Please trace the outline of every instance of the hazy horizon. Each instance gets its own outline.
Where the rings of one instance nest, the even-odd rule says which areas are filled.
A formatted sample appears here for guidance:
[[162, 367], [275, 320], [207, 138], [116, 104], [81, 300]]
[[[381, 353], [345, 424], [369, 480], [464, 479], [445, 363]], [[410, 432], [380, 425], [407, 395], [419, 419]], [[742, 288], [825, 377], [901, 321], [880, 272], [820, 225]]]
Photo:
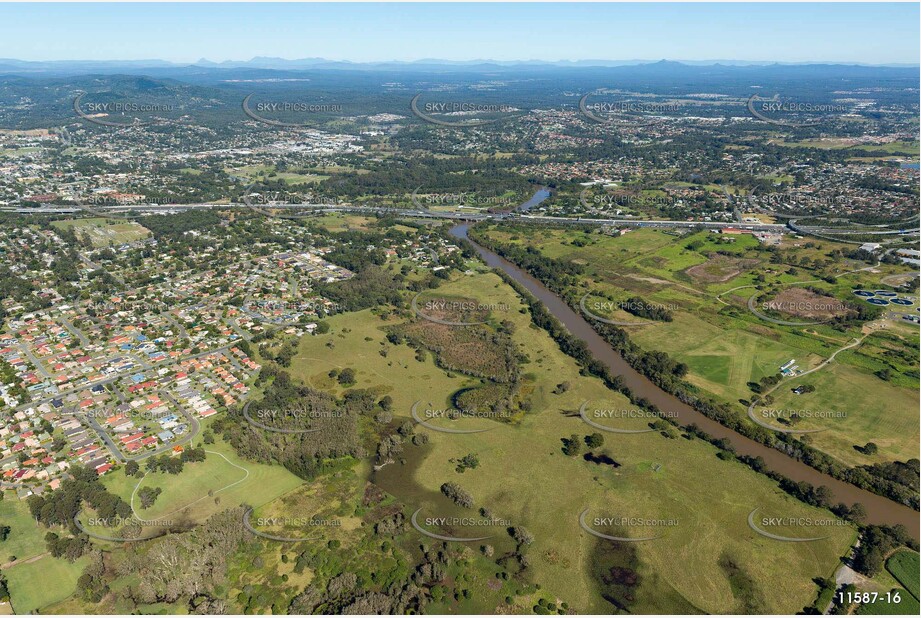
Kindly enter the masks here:
[[713, 61], [893, 65], [918, 65], [920, 6], [916, 3], [771, 3], [532, 4], [526, 3], [441, 4], [417, 3], [399, 5], [383, 3], [315, 4], [190, 3], [186, 4], [0, 4], [0, 57], [28, 61], [148, 61], [157, 59], [188, 65], [204, 59], [214, 62], [246, 62], [241, 57], [292, 58], [322, 58], [344, 62], [413, 62], [434, 58], [455, 63], [479, 59], [501, 62], [577, 62], [587, 60], [618, 62], [666, 58], [681, 62]]
[[495, 63], [504, 65], [531, 64], [557, 65], [561, 64], [586, 65], [594, 62], [618, 66], [643, 65], [664, 62], [701, 66], [728, 64], [740, 66], [753, 65], [845, 65], [879, 67], [921, 67], [921, 62], [889, 62], [877, 63], [843, 60], [815, 60], [787, 61], [771, 59], [727, 58], [688, 59], [684, 58], [564, 58], [555, 59], [525, 58], [503, 60], [486, 57], [475, 57], [456, 59], [432, 57], [405, 60], [389, 58], [366, 60], [354, 60], [321, 56], [302, 57], [252, 56], [248, 58], [228, 58], [217, 60], [207, 57], [189, 61], [177, 61], [156, 57], [140, 58], [55, 58], [36, 60], [17, 57], [0, 57], [0, 61], [9, 61], [40, 64], [47, 63], [120, 63], [141, 65], [146, 62], [183, 66], [197, 65], [205, 63], [216, 65], [256, 64], [260, 61], [274, 61], [286, 63], [311, 62], [337, 63], [358, 65], [391, 64], [449, 64], [466, 65]]

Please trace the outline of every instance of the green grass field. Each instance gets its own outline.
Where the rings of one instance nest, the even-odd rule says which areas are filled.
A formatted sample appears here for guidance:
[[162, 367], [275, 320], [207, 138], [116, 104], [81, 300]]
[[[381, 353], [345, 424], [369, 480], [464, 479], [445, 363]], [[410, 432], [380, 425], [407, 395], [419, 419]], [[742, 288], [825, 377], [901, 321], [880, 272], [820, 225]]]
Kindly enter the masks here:
[[374, 222], [373, 218], [366, 217], [358, 215], [352, 215], [337, 213], [328, 213], [315, 217], [311, 217], [309, 220], [333, 232], [339, 232], [356, 229], [363, 230], [369, 229], [370, 224]]
[[17, 614], [27, 614], [66, 599], [75, 592], [77, 580], [88, 563], [88, 559], [84, 557], [72, 563], [65, 560], [46, 556], [34, 562], [21, 564], [4, 570], [3, 574], [7, 578], [13, 606]]
[[46, 544], [44, 538], [48, 530], [40, 526], [31, 518], [26, 502], [18, 500], [10, 491], [0, 503], [0, 522], [11, 527], [9, 538], [0, 544], [0, 564], [5, 564], [15, 557], [19, 562], [12, 566], [3, 568], [2, 572], [8, 581], [8, 586], [16, 613], [25, 614], [45, 607], [68, 597], [75, 589], [77, 580], [86, 564], [85, 558], [73, 563], [46, 555]]
[[[244, 503], [255, 506], [266, 503], [300, 485], [303, 481], [282, 467], [255, 463], [244, 460], [237, 455], [230, 446], [218, 438], [214, 444], [204, 446], [207, 450], [224, 455], [227, 459], [213, 453], [208, 453], [204, 462], [186, 464], [182, 473], [175, 475], [160, 473], [148, 474], [141, 482], [141, 487], [160, 487], [163, 491], [150, 509], [142, 509], [139, 498], [135, 497], [134, 506], [137, 513], [145, 519], [177, 520], [185, 518], [198, 523], [215, 513]], [[128, 502], [139, 478], [127, 476], [120, 470], [104, 477], [104, 485]]]
[[[527, 527], [536, 537], [530, 552], [535, 580], [581, 612], [609, 612], [612, 607], [602, 601], [592, 570], [613, 547], [581, 531], [577, 519], [582, 509], [589, 508], [592, 516], [625, 516], [674, 519], [679, 523], [662, 538], [617, 549], [619, 559], [630, 559], [642, 579], [631, 612], [703, 611], [708, 612], [738, 612], [748, 607], [739, 593], [739, 574], [732, 581], [718, 564], [727, 555], [738, 566], [742, 581], [754, 581], [753, 603], [763, 612], [792, 613], [811, 603], [815, 596], [814, 576], [830, 576], [856, 534], [851, 527], [836, 528], [828, 540], [804, 544], [785, 544], [759, 536], [747, 526], [747, 514], [757, 506], [774, 515], [820, 514], [782, 493], [773, 482], [742, 465], [717, 459], [715, 449], [702, 441], [663, 437], [657, 433], [606, 436], [601, 450], [622, 465], [614, 469], [563, 455], [560, 438], [595, 432], [577, 416], [581, 403], [620, 409], [631, 405], [620, 395], [607, 390], [597, 379], [581, 376], [575, 363], [563, 355], [545, 333], [532, 327], [528, 316], [515, 310], [519, 301], [494, 275], [478, 275], [444, 285], [439, 292], [509, 304], [514, 309], [502, 317], [515, 324], [514, 340], [525, 362], [521, 367], [532, 409], [518, 426], [498, 424], [485, 433], [456, 435], [429, 431], [430, 443], [423, 458], [409, 453], [407, 467], [385, 466], [376, 481], [403, 501], [432, 511], [442, 505], [437, 489], [444, 481], [457, 481], [474, 496], [477, 506], [486, 506], [496, 515]], [[383, 322], [367, 312], [330, 318], [332, 334], [303, 339], [291, 371], [318, 387], [337, 391], [324, 377], [331, 367], [349, 366], [357, 370], [360, 388], [374, 387], [393, 396], [395, 414], [407, 419], [415, 394], [424, 389], [427, 401], [446, 402], [463, 380], [448, 377], [428, 360], [421, 364], [406, 346], [391, 347], [385, 358], [379, 354]], [[461, 475], [450, 460], [476, 452], [481, 466]], [[560, 396], [552, 392], [565, 380], [572, 387]], [[632, 419], [623, 428], [641, 428], [645, 423]], [[685, 565], [676, 573], [674, 563]], [[782, 586], [784, 595], [772, 593]]]
[[819, 357], [746, 329], [726, 330], [693, 315], [678, 312], [673, 322], [657, 324], [641, 328], [631, 333], [632, 339], [644, 349], [663, 349], [680, 361], [689, 365], [689, 381], [730, 401], [749, 397], [751, 393], [747, 383], [778, 372], [780, 366], [795, 357], [801, 366], [807, 367], [818, 363]]
[[919, 553], [906, 549], [902, 549], [889, 557], [886, 563], [886, 569], [914, 596], [916, 600], [919, 598]]
[[919, 142], [892, 142], [884, 144], [866, 144], [852, 145], [847, 140], [841, 139], [825, 139], [821, 140], [806, 140], [798, 142], [787, 143], [780, 141], [773, 142], [781, 146], [799, 146], [813, 148], [839, 150], [849, 149], [885, 153], [889, 154], [899, 152], [904, 152], [917, 157], [919, 153]]
[[252, 165], [233, 168], [227, 168], [225, 171], [229, 173], [244, 176], [251, 179], [264, 178], [264, 179], [281, 180], [290, 185], [294, 184], [315, 183], [321, 182], [329, 178], [329, 175], [308, 173], [280, 172], [275, 171], [275, 167], [271, 165]]
[[[811, 413], [844, 413], [844, 418], [807, 418], [796, 425], [796, 429], [825, 429], [809, 436], [813, 445], [849, 465], [860, 465], [896, 459], [903, 461], [916, 456], [919, 433], [917, 418], [905, 413], [918, 407], [918, 394], [916, 390], [889, 386], [878, 377], [848, 365], [834, 363], [821, 371], [784, 382], [783, 387], [774, 391], [774, 402], [769, 407], [777, 409], [805, 410]], [[875, 455], [869, 456], [857, 451], [853, 446], [862, 446], [867, 442], [874, 442], [880, 449]], [[791, 390], [802, 384], [810, 384], [816, 387], [816, 392], [798, 395]]]
[[[342, 369], [348, 367], [356, 370], [357, 388], [377, 388], [379, 396], [390, 395], [393, 399], [393, 407], [396, 414], [409, 416], [410, 408], [422, 393], [452, 393], [458, 389], [480, 382], [456, 373], [451, 374], [428, 363], [421, 363], [415, 359], [415, 352], [406, 346], [393, 346], [386, 341], [384, 329], [387, 325], [399, 324], [400, 320], [392, 319], [385, 321], [368, 310], [361, 312], [337, 315], [327, 319], [331, 329], [330, 335], [303, 338], [291, 365], [291, 374], [300, 376], [310, 386], [341, 394], [345, 389], [327, 374], [333, 368]], [[446, 396], [437, 404], [449, 405]], [[492, 286], [500, 284], [498, 278], [493, 277]], [[387, 357], [381, 356], [381, 350], [386, 350]], [[462, 286], [453, 292], [466, 291]]]
[[8, 525], [11, 529], [8, 538], [0, 544], [0, 565], [15, 559], [24, 560], [45, 552], [44, 536], [46, 531], [38, 526], [31, 516], [26, 501], [20, 501], [13, 492], [5, 492], [4, 498], [0, 503], [0, 524]]

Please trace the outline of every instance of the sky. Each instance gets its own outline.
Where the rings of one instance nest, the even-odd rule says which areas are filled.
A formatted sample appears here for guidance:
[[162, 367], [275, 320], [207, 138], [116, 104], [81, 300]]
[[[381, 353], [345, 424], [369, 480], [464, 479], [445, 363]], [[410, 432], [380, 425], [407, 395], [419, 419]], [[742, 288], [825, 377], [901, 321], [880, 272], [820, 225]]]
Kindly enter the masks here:
[[910, 3], [618, 4], [518, 3], [494, 4], [309, 4], [229, 3], [165, 4], [0, 4], [0, 57], [27, 60], [117, 60], [160, 59], [178, 62], [244, 60], [257, 56], [363, 61], [438, 59], [549, 60], [711, 60], [716, 59], [791, 62], [821, 61], [878, 64], [919, 62], [919, 3]]

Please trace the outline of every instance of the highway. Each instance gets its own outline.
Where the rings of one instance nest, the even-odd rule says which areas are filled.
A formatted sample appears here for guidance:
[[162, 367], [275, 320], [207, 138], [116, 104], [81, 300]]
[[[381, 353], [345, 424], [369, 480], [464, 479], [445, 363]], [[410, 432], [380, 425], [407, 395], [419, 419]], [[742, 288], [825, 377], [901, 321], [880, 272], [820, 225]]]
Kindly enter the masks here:
[[[727, 227], [737, 227], [745, 230], [784, 232], [790, 229], [784, 224], [741, 224], [729, 222], [662, 221], [627, 219], [605, 219], [558, 217], [519, 214], [515, 213], [472, 213], [440, 212], [418, 209], [392, 209], [363, 206], [318, 204], [302, 204], [280, 204], [272, 205], [271, 209], [284, 210], [309, 210], [317, 212], [336, 212], [378, 215], [389, 215], [413, 218], [441, 219], [454, 221], [513, 220], [532, 223], [566, 224], [614, 225], [628, 227], [657, 227], [686, 228], [703, 227], [715, 229]], [[249, 208], [244, 204], [178, 204], [172, 205], [138, 206], [131, 208], [138, 214], [145, 213], [164, 214], [190, 210], [241, 208]], [[14, 212], [18, 214], [77, 214], [81, 209], [77, 207], [63, 207], [28, 209], [7, 207], [0, 210]], [[126, 211], [125, 207], [96, 207], [96, 210], [111, 210], [114, 214]]]
[[[95, 206], [94, 211], [111, 211], [113, 215], [124, 214], [129, 210], [138, 215], [143, 213], [164, 214], [193, 210], [225, 210], [231, 208], [250, 208], [258, 213], [266, 209], [323, 212], [336, 212], [375, 215], [387, 215], [411, 218], [474, 222], [488, 220], [513, 220], [517, 222], [554, 225], [600, 225], [630, 228], [703, 229], [719, 229], [730, 227], [752, 232], [795, 233], [822, 237], [829, 234], [854, 234], [858, 232], [830, 227], [798, 226], [794, 219], [785, 224], [777, 223], [702, 222], [698, 221], [615, 219], [530, 215], [517, 212], [505, 213], [474, 212], [470, 213], [448, 212], [435, 212], [419, 208], [396, 209], [342, 204], [338, 205], [306, 203], [284, 204], [275, 204], [257, 209], [244, 204], [221, 204], [200, 203], [192, 204]], [[0, 212], [14, 212], [18, 214], [75, 214], [82, 210], [76, 206], [55, 206], [42, 208], [0, 207]], [[917, 234], [920, 230], [916, 227], [912, 229], [859, 232], [864, 234], [889, 235]], [[829, 239], [852, 243], [835, 238]]]

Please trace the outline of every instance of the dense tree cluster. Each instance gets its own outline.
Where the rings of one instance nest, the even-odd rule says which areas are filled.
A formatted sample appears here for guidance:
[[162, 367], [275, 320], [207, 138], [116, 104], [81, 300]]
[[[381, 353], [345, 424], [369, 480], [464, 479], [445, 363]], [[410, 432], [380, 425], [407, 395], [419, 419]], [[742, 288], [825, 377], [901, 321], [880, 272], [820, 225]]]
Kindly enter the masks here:
[[358, 390], [349, 390], [340, 400], [322, 392], [295, 383], [285, 371], [279, 371], [274, 373], [262, 400], [253, 402], [248, 410], [248, 415], [262, 424], [284, 431], [271, 431], [252, 425], [244, 419], [242, 408], [232, 410], [229, 416], [214, 425], [214, 430], [222, 433], [240, 455], [251, 460], [267, 463], [278, 462], [303, 479], [312, 478], [337, 458], [363, 456], [364, 452], [358, 433], [357, 419], [362, 415], [373, 417], [378, 408], [374, 394]]
[[338, 304], [343, 311], [358, 311], [368, 308], [389, 305], [401, 306], [403, 300], [401, 294], [404, 288], [402, 275], [396, 274], [377, 265], [370, 265], [357, 272], [356, 276], [345, 281], [333, 283], [319, 283], [315, 285], [316, 292]]
[[895, 549], [904, 545], [918, 551], [918, 543], [912, 539], [905, 528], [899, 525], [893, 527], [887, 526], [870, 525], [863, 528], [860, 543], [854, 552], [854, 568], [861, 573], [870, 577], [877, 575], [883, 568], [887, 556]]
[[[234, 508], [215, 514], [191, 531], [171, 534], [142, 544], [130, 544], [111, 567], [113, 571], [105, 573], [105, 579], [110, 580], [131, 572], [133, 583], [119, 593], [136, 605], [180, 602], [185, 605], [193, 605], [192, 600], [202, 596], [208, 599], [219, 599], [222, 595], [216, 591], [216, 586], [222, 584], [228, 562], [247, 540], [252, 538], [242, 524], [243, 508]], [[92, 580], [98, 580], [100, 576], [94, 576]]]
[[46, 526], [61, 526], [73, 529], [73, 520], [83, 507], [84, 502], [95, 511], [96, 517], [113, 521], [120, 518], [128, 518], [131, 514], [130, 505], [118, 496], [109, 492], [101, 482], [95, 470], [75, 465], [70, 472], [72, 477], [63, 481], [60, 488], [56, 491], [29, 497], [28, 502], [31, 515], [38, 521]]
[[474, 503], [472, 495], [457, 484], [452, 482], [446, 482], [440, 486], [441, 493], [460, 506], [467, 508], [472, 508]]

